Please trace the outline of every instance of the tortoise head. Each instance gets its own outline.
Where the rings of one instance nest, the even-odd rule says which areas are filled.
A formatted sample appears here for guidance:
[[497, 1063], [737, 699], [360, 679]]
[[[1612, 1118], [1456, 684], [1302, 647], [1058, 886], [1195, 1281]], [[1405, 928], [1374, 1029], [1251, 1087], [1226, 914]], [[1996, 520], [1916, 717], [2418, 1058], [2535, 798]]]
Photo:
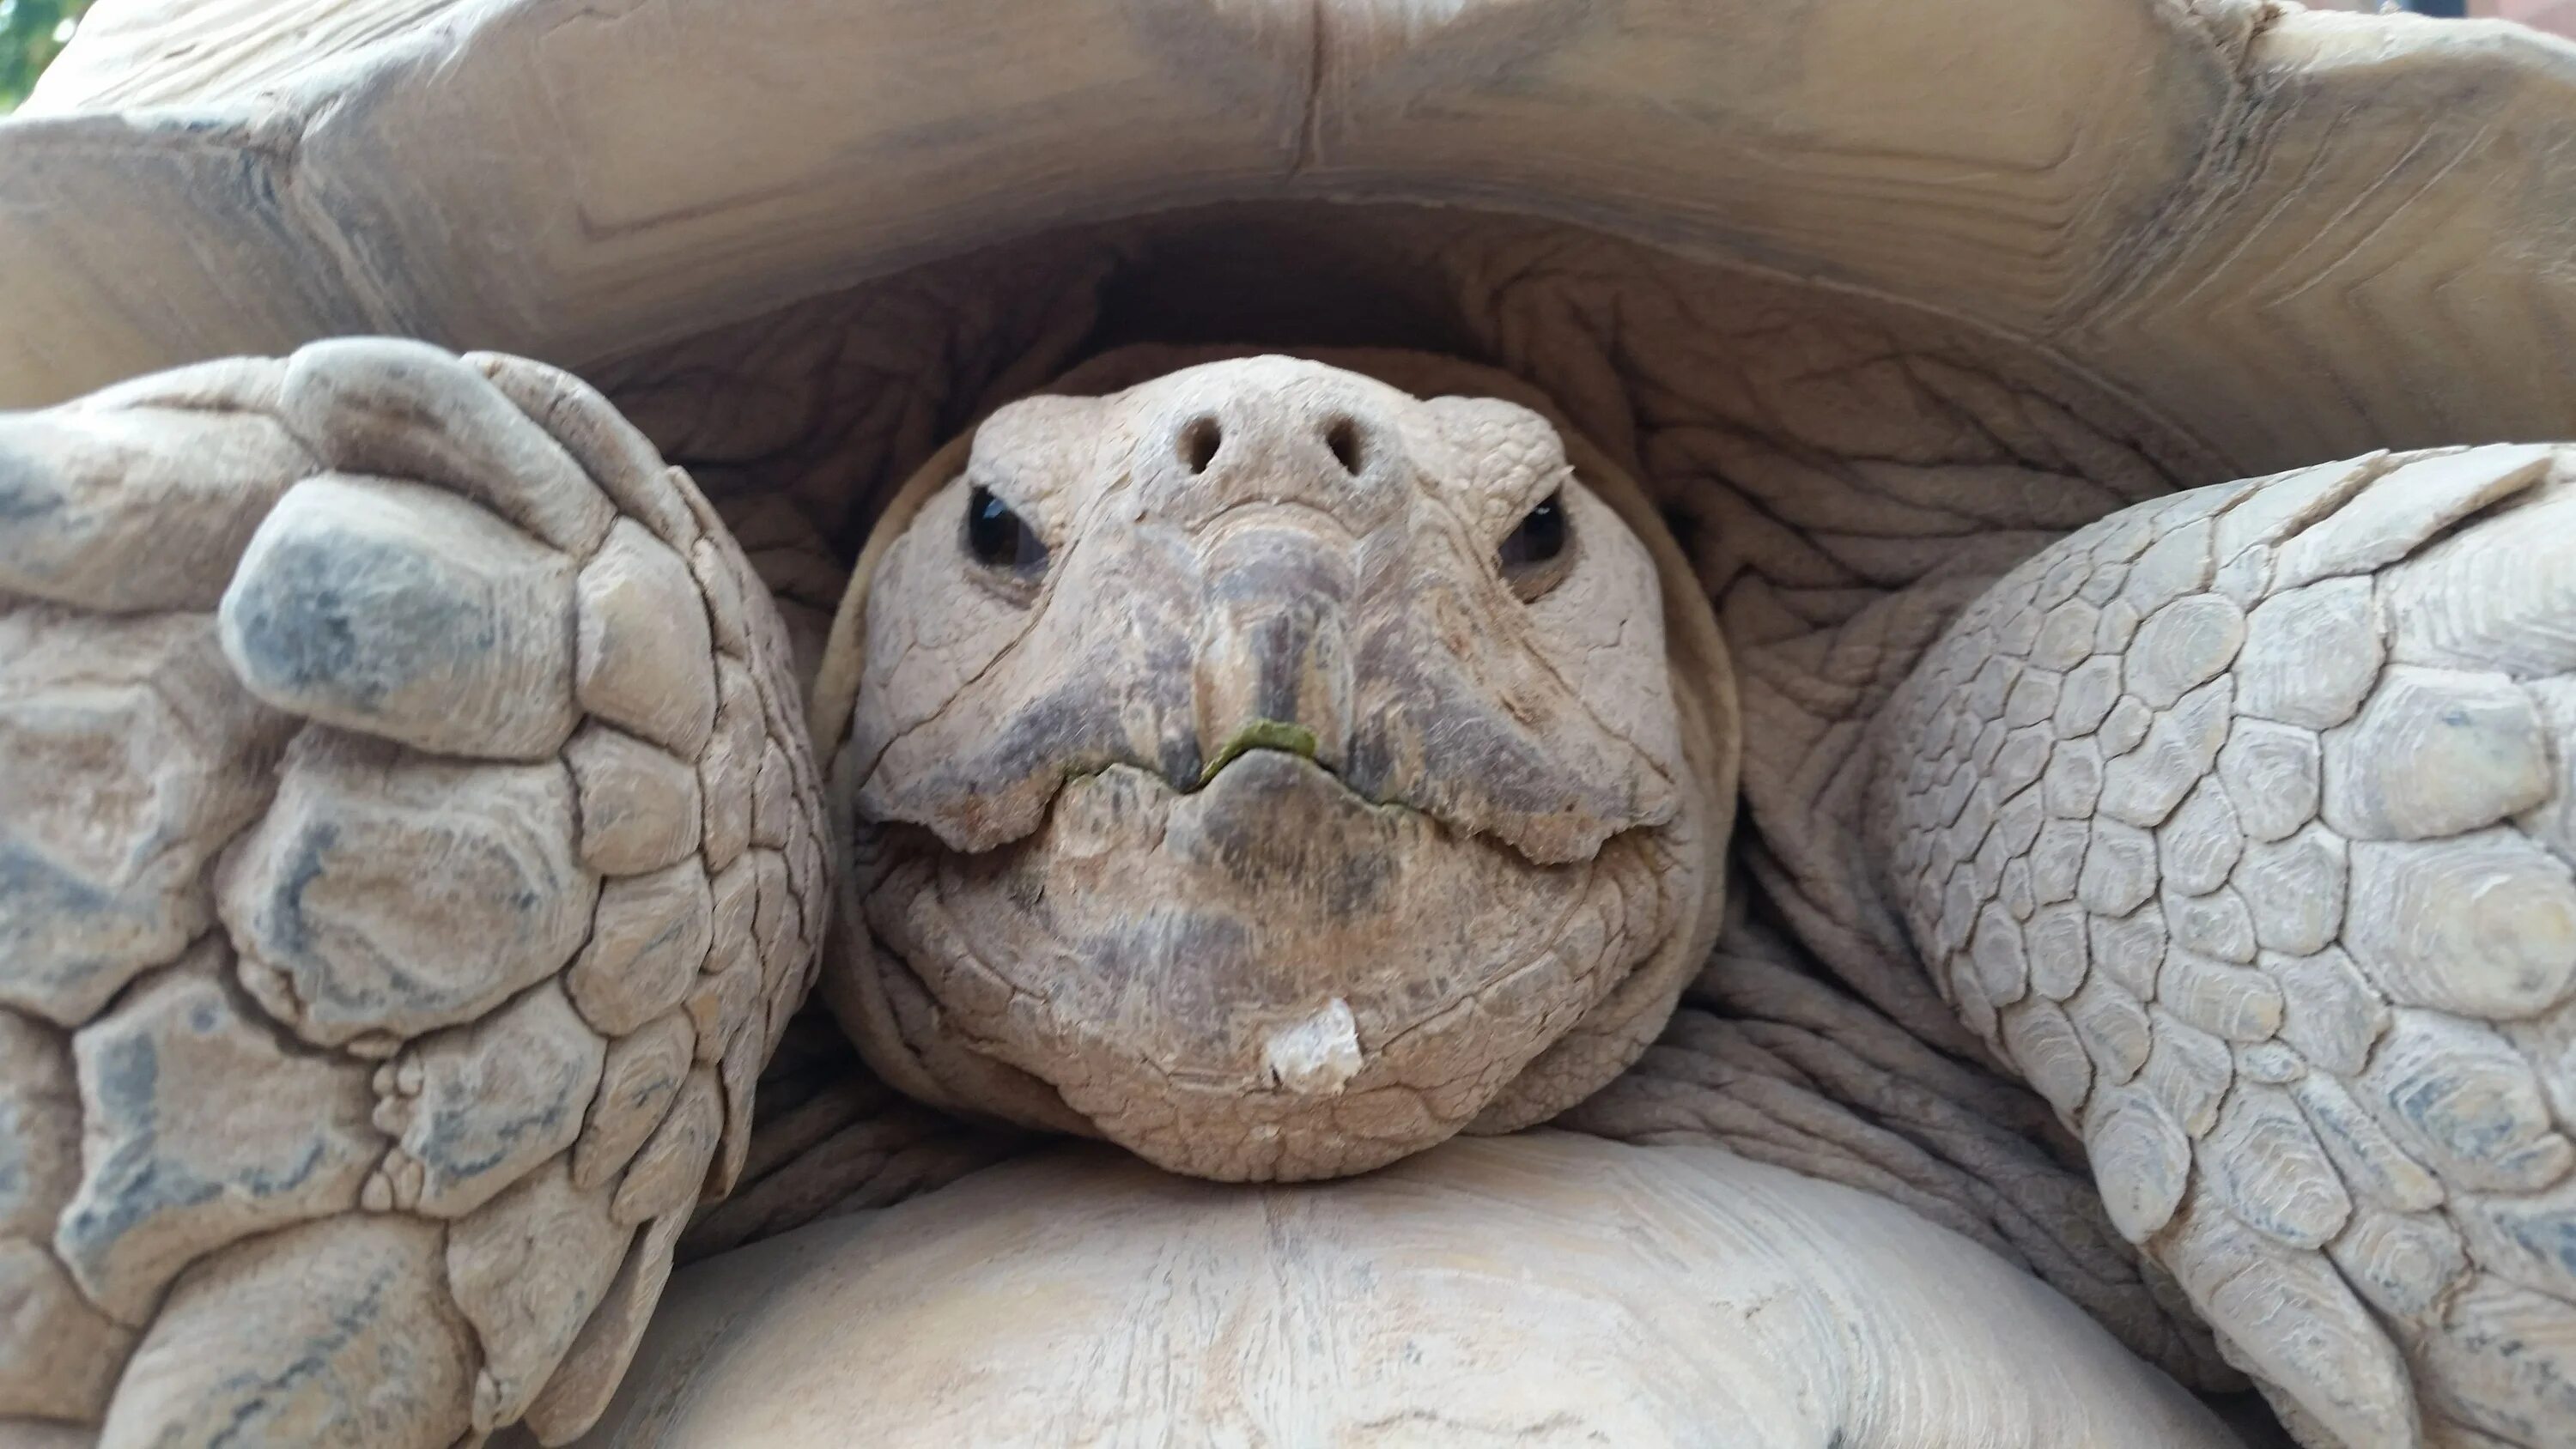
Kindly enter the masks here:
[[1108, 397], [1034, 397], [993, 414], [856, 584], [863, 664], [835, 774], [856, 858], [825, 993], [881, 1072], [922, 1097], [1014, 1120], [1107, 1136], [1174, 1170], [1227, 1178], [1307, 1178], [1369, 1169], [1468, 1128], [1519, 1126], [1571, 1105], [1627, 1065], [1668, 1010], [1718, 888], [1708, 864], [1716, 819], [1703, 700], [1676, 690], [1658, 562], [1636, 529], [1572, 468], [1557, 430], [1533, 410], [1487, 397], [1420, 398], [1320, 363], [1265, 356], [1194, 366]]

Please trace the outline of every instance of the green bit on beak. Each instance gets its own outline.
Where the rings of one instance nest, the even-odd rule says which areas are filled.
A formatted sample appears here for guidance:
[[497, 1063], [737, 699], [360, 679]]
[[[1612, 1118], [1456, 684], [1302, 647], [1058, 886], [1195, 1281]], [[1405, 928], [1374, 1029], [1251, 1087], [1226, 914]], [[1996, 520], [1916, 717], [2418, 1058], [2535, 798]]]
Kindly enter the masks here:
[[1313, 730], [1297, 724], [1265, 719], [1252, 722], [1239, 729], [1204, 767], [1198, 783], [1203, 787], [1231, 762], [1248, 752], [1259, 749], [1279, 750], [1312, 760], [1316, 754], [1318, 742]]

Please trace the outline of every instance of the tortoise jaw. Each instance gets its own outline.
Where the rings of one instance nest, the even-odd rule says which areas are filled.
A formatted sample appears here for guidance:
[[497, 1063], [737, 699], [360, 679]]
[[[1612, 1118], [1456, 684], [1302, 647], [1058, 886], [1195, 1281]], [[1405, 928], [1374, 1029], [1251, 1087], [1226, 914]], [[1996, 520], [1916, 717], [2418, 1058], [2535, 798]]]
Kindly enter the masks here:
[[[1081, 1125], [1177, 1171], [1212, 1177], [1303, 1177], [1363, 1171], [1458, 1132], [1529, 1062], [1671, 934], [1681, 902], [1660, 884], [1664, 855], [1653, 841], [1623, 834], [1587, 862], [1541, 867], [1500, 842], [1453, 829], [1412, 806], [1373, 804], [1331, 771], [1287, 748], [1242, 748], [1199, 789], [1184, 790], [1150, 769], [1120, 765], [1066, 780], [1036, 832], [995, 850], [961, 854], [913, 831], [862, 890], [878, 968], [926, 1000], [917, 1019], [981, 1062], [1023, 1081], [1010, 1100], [1058, 1102]], [[896, 1049], [939, 1055], [929, 1041]]]
[[1201, 770], [1193, 788], [1204, 789], [1224, 770], [1238, 759], [1254, 751], [1278, 751], [1313, 762], [1318, 758], [1318, 739], [1311, 729], [1293, 723], [1264, 719], [1246, 724], [1225, 741]]

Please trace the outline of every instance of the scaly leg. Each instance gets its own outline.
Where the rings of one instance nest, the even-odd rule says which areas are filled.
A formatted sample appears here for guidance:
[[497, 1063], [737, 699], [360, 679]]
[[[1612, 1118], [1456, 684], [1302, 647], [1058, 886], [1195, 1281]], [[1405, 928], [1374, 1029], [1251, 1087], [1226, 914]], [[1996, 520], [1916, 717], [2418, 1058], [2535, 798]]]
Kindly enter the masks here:
[[2112, 515], [2030, 560], [1968, 608], [1883, 714], [1869, 826], [1886, 884], [1941, 988], [1973, 1031], [2031, 1081], [2083, 1137], [2114, 1224], [2173, 1272], [2229, 1349], [2312, 1445], [2561, 1444], [2576, 1418], [2576, 811], [2576, 449], [2496, 446], [2366, 459], [2178, 495]]
[[0, 418], [0, 1262], [0, 1423], [95, 1425], [104, 1446], [284, 1442], [440, 1449], [522, 1419], [550, 1443], [579, 1434], [612, 1392], [700, 1197], [725, 1191], [744, 1162], [754, 1079], [805, 988], [826, 901], [817, 787], [777, 617], [699, 493], [585, 385], [527, 361], [366, 339], [162, 374], [48, 411]]

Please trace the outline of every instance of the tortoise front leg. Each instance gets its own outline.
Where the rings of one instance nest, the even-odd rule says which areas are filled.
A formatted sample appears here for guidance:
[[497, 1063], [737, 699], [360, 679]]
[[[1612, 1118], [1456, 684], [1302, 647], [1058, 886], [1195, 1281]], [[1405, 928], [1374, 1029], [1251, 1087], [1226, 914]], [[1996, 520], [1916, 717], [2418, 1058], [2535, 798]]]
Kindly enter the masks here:
[[2113, 1222], [2163, 1264], [2310, 1444], [2562, 1444], [2576, 1408], [2576, 941], [2576, 449], [2494, 446], [2361, 460], [2181, 494], [2109, 517], [2028, 561], [1969, 609], [1889, 705], [1871, 806], [1875, 856], [1937, 983], [1976, 1034], [2031, 1081], [2083, 1137]]
[[818, 796], [777, 619], [699, 493], [586, 386], [537, 363], [365, 339], [163, 374], [46, 412], [0, 418], [0, 1305], [0, 1441], [29, 1420], [96, 1426], [104, 1446], [283, 1442], [439, 1449], [522, 1419], [551, 1443], [579, 1434], [615, 1388], [693, 1208], [742, 1168], [755, 1078], [804, 988], [825, 906]]

